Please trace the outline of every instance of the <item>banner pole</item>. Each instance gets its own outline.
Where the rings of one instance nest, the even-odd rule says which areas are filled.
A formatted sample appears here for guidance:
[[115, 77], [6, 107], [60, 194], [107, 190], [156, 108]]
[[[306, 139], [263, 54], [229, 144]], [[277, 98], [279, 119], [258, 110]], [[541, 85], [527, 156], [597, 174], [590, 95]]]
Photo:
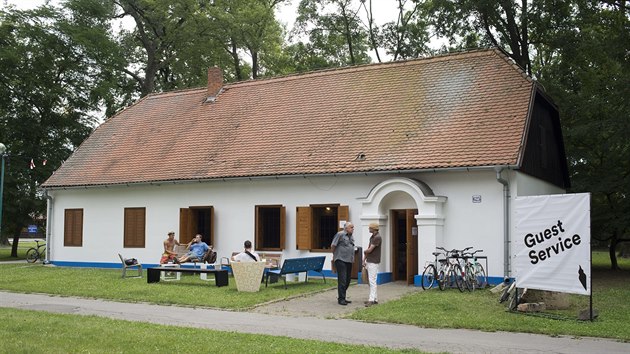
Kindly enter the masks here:
[[592, 257], [592, 247], [591, 245], [590, 258], [590, 275], [589, 286], [590, 292], [589, 299], [590, 297], [589, 305], [590, 317], [590, 321], [593, 322], [593, 298], [592, 279], [593, 270]]

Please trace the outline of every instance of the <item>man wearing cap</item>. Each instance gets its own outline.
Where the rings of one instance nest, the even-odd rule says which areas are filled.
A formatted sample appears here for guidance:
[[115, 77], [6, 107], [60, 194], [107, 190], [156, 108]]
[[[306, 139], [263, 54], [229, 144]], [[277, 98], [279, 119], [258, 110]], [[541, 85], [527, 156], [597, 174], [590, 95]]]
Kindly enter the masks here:
[[353, 223], [348, 222], [344, 225], [344, 229], [335, 235], [331, 244], [331, 248], [333, 252], [333, 260], [338, 276], [338, 304], [344, 306], [352, 302], [346, 299], [346, 291], [349, 286], [351, 278], [352, 267], [354, 260], [354, 240], [352, 235], [354, 228]]
[[364, 252], [365, 256], [363, 265], [368, 272], [369, 286], [370, 291], [368, 301], [364, 302], [366, 307], [378, 304], [377, 289], [377, 279], [378, 265], [381, 259], [381, 247], [382, 239], [379, 233], [379, 225], [376, 223], [369, 223], [369, 232], [372, 234], [369, 240], [369, 247]]
[[165, 264], [172, 260], [174, 263], [176, 260], [177, 254], [174, 250], [175, 245], [179, 245], [178, 241], [174, 239], [175, 233], [172, 231], [168, 233], [168, 237], [163, 243], [164, 251], [160, 260], [160, 264]]

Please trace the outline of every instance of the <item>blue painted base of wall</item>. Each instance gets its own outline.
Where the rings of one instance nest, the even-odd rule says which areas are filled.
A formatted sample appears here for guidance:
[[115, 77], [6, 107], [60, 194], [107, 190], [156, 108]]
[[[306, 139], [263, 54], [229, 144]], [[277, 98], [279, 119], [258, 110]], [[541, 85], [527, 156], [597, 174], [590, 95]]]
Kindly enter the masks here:
[[[122, 269], [122, 264], [119, 262], [114, 263], [94, 262], [82, 262], [60, 261], [52, 261], [51, 264], [62, 267], [68, 267], [91, 268], [118, 269]], [[148, 268], [157, 267], [161, 264], [147, 263], [143, 263], [142, 266], [144, 269]], [[191, 264], [182, 264], [181, 267], [184, 268], [195, 268], [194, 264], [190, 263]]]

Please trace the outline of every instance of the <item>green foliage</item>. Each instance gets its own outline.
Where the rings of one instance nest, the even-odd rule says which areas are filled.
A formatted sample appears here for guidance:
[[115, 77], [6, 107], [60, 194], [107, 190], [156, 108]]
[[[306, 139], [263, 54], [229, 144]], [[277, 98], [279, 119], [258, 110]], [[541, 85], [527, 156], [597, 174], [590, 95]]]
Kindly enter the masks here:
[[[63, 15], [53, 8], [43, 7], [32, 11], [22, 11], [0, 12], [0, 120], [0, 141], [6, 145], [9, 155], [5, 173], [3, 209], [2, 238], [6, 241], [6, 235], [18, 235], [23, 227], [45, 214], [45, 202], [37, 192], [37, 186], [51, 174], [91, 132], [95, 119], [90, 111], [95, 103], [91, 89], [95, 84], [94, 78], [85, 74], [92, 71], [90, 63], [84, 60], [83, 51], [71, 45], [71, 41], [64, 33], [61, 24]], [[29, 168], [31, 158], [36, 165], [34, 169]]]
[[[630, 85], [630, 20], [627, 12], [583, 2], [576, 9], [576, 16], [563, 21], [564, 27], [556, 32], [556, 38], [566, 44], [553, 49], [547, 48], [539, 70], [540, 79], [549, 93], [554, 97], [560, 109], [572, 183], [572, 192], [592, 192], [592, 236], [613, 248], [622, 240], [630, 240], [630, 221], [627, 217], [630, 213], [630, 142], [630, 104], [627, 98]], [[613, 261], [612, 267], [617, 267]]]
[[[299, 5], [296, 23], [296, 33], [308, 35], [310, 45], [304, 44], [297, 49], [308, 49], [307, 52], [313, 53], [319, 58], [314, 62], [323, 63], [329, 63], [335, 66], [355, 65], [369, 62], [367, 32], [360, 22], [358, 15], [358, 8], [354, 8], [352, 0], [302, 0]], [[330, 7], [334, 11], [325, 11]]]
[[[259, 335], [151, 324], [103, 318], [92, 316], [81, 316], [12, 309], [0, 308], [0, 316], [4, 319], [0, 324], [0, 335], [3, 339], [2, 351], [9, 353], [43, 352], [56, 353], [73, 353], [77, 352], [98, 353], [150, 353], [166, 351], [176, 353], [206, 353], [210, 352], [233, 353], [245, 353], [249, 352], [264, 353], [388, 353], [402, 352], [385, 348], [343, 344], [266, 335]], [[408, 353], [418, 352], [414, 350], [403, 350]]]

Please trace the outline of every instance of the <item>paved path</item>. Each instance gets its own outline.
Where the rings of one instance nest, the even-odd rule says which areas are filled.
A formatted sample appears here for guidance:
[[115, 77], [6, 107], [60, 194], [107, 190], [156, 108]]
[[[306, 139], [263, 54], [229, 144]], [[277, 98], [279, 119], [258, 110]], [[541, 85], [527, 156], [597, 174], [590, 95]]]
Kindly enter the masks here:
[[[605, 339], [558, 337], [517, 333], [497, 332], [492, 333], [468, 330], [428, 329], [405, 325], [365, 323], [351, 320], [330, 318], [340, 315], [328, 313], [322, 317], [310, 314], [286, 315], [270, 314], [274, 312], [288, 314], [292, 305], [283, 306], [277, 305], [261, 307], [254, 312], [238, 312], [133, 303], [122, 303], [100, 300], [60, 297], [37, 294], [28, 294], [0, 292], [0, 307], [6, 307], [81, 315], [94, 315], [117, 319], [181, 326], [248, 333], [278, 335], [297, 338], [396, 348], [415, 348], [430, 352], [477, 353], [630, 353], [630, 344]], [[344, 307], [328, 302], [325, 307], [339, 308], [341, 312], [350, 311], [362, 301], [356, 294], [365, 294], [365, 286], [352, 286], [354, 300], [350, 307]], [[321, 299], [312, 304], [309, 297], [309, 307], [322, 306]], [[331, 295], [326, 292], [315, 296], [323, 298]], [[388, 291], [383, 285], [383, 295]], [[305, 298], [289, 301], [305, 301]]]

